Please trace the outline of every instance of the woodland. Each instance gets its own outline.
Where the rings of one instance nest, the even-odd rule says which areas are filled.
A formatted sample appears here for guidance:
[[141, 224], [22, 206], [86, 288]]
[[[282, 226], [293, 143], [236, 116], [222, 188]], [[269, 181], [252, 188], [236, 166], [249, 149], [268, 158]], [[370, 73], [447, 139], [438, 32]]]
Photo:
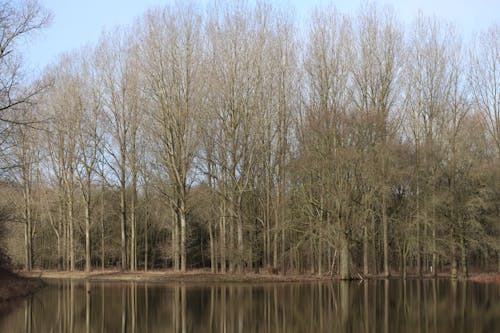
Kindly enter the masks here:
[[221, 1], [204, 8], [194, 3], [178, 3], [148, 10], [129, 25], [105, 31], [97, 42], [60, 55], [35, 79], [28, 79], [19, 46], [49, 24], [52, 15], [35, 0], [0, 2], [0, 264], [29, 271], [34, 269], [81, 270], [119, 269], [128, 271], [173, 269], [182, 272], [193, 269], [207, 269], [214, 273], [251, 272], [330, 275], [345, 279], [360, 276], [415, 276], [444, 274], [465, 277], [472, 271], [500, 271], [500, 23], [465, 39], [456, 25], [417, 13], [411, 22], [403, 22], [392, 9], [367, 2], [354, 13], [341, 13], [333, 7], [317, 8], [305, 24], [291, 11], [265, 2]]

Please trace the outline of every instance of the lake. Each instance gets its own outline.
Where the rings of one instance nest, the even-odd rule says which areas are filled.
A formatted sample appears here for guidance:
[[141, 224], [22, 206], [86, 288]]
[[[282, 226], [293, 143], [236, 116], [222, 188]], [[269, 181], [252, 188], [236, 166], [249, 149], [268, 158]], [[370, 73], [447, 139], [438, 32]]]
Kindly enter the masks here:
[[151, 283], [123, 283], [51, 281], [48, 287], [22, 302], [12, 311], [0, 318], [0, 332], [57, 332], [61, 333], [84, 332], [230, 332], [441, 332], [500, 332], [500, 285], [457, 282], [446, 280], [406, 280], [386, 280], [343, 282], [233, 284], [216, 283], [208, 285]]

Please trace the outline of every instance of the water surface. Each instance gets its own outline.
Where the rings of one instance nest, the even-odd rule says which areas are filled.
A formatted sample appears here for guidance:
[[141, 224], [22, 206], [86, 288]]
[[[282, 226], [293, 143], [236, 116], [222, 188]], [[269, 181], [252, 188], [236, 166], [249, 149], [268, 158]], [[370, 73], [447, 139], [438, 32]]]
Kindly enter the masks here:
[[97, 283], [64, 281], [50, 282], [49, 286], [23, 302], [8, 314], [0, 318], [0, 332], [56, 332], [61, 333], [86, 332], [253, 332], [500, 332], [500, 286], [495, 284], [485, 284], [454, 282], [447, 280], [382, 280], [365, 282], [349, 282], [234, 284], [212, 284], [208, 285], [141, 283]]

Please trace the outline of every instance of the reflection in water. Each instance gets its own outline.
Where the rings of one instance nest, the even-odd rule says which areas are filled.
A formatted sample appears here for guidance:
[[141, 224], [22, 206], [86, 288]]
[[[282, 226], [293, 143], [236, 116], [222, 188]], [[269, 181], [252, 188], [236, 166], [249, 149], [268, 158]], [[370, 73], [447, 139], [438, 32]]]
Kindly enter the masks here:
[[500, 286], [457, 282], [445, 280], [380, 280], [382, 281], [291, 284], [218, 284], [208, 285], [123, 283], [57, 282], [31, 297], [24, 300], [23, 305], [0, 319], [0, 332], [57, 332], [62, 333], [91, 332], [298, 332], [461, 332], [500, 331]]

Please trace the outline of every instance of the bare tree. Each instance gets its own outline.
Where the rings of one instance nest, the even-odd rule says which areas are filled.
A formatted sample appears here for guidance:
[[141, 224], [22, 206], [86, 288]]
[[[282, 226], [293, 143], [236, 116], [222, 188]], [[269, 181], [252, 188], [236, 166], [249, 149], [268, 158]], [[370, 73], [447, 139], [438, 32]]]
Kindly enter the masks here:
[[[136, 61], [137, 43], [131, 39], [131, 31], [117, 29], [114, 33], [104, 36], [99, 44], [97, 57], [98, 61], [97, 65], [101, 78], [103, 93], [103, 106], [104, 116], [108, 125], [105, 137], [108, 144], [103, 148], [109, 170], [118, 181], [118, 187], [120, 191], [120, 222], [121, 244], [121, 267], [124, 271], [127, 267], [127, 226], [129, 215], [131, 219], [131, 251], [130, 256], [131, 269], [136, 269], [136, 232], [135, 228], [136, 222], [135, 207], [137, 172], [136, 145], [138, 124], [137, 119], [139, 111], [139, 69]], [[131, 212], [128, 208], [127, 189], [129, 171], [132, 171], [132, 187]]]
[[[24, 226], [24, 243], [25, 261], [24, 266], [26, 271], [32, 271], [34, 261], [33, 246], [34, 220], [34, 199], [33, 190], [36, 165], [39, 161], [39, 147], [37, 141], [37, 134], [36, 129], [26, 126], [17, 126], [15, 129], [14, 143], [15, 159], [11, 165], [16, 165], [19, 172], [19, 183], [22, 187], [23, 201], [22, 217]], [[34, 122], [37, 120], [33, 119], [32, 110], [28, 109], [19, 110], [16, 118], [21, 122]]]
[[17, 48], [21, 42], [37, 31], [45, 27], [51, 21], [51, 15], [35, 0], [20, 1], [22, 2], [4, 1], [0, 4], [0, 22], [1, 26], [0, 47], [0, 121], [4, 126], [4, 123], [13, 124], [22, 124], [26, 121], [17, 117], [13, 118], [9, 115], [8, 110], [27, 102], [41, 90], [35, 85], [28, 89], [23, 89], [22, 57]]
[[[470, 84], [473, 94], [473, 102], [480, 114], [490, 139], [495, 146], [496, 150], [493, 164], [498, 171], [500, 168], [500, 40], [500, 24], [495, 24], [486, 31], [480, 34], [478, 42], [472, 54], [470, 70]], [[500, 271], [500, 249], [497, 250], [498, 264], [498, 271]], [[500, 217], [500, 206], [497, 205], [494, 210]], [[500, 197], [499, 191], [496, 191], [497, 198]]]
[[421, 15], [416, 19], [409, 43], [413, 50], [409, 55], [406, 75], [408, 79], [407, 84], [406, 98], [408, 126], [415, 146], [416, 170], [415, 198], [416, 202], [416, 244], [417, 272], [421, 274], [423, 240], [427, 241], [427, 230], [431, 231], [430, 242], [426, 242], [432, 257], [432, 273], [436, 275], [437, 255], [437, 243], [438, 217], [436, 212], [437, 206], [437, 188], [439, 165], [443, 150], [441, 138], [445, 124], [448, 120], [447, 113], [453, 86], [460, 68], [453, 62], [458, 50], [459, 42], [451, 27], [443, 27], [435, 20], [426, 18]]
[[51, 120], [49, 128], [46, 133], [47, 141], [47, 148], [51, 162], [53, 173], [56, 177], [62, 194], [61, 203], [61, 214], [65, 220], [63, 234], [64, 232], [66, 258], [70, 270], [75, 270], [75, 235], [74, 202], [77, 138], [74, 134], [79, 126], [80, 119], [80, 91], [75, 65], [76, 53], [63, 56], [58, 64], [51, 68], [50, 78], [54, 83], [45, 98], [44, 103], [47, 107], [47, 111]]
[[[143, 48], [141, 56], [148, 94], [152, 97], [148, 112], [152, 120], [152, 125], [155, 137], [159, 138], [159, 144], [157, 148], [157, 155], [158, 163], [164, 167], [168, 174], [170, 190], [164, 193], [175, 213], [174, 218], [173, 235], [176, 235], [177, 226], [180, 226], [180, 238], [173, 237], [174, 245], [174, 256], [180, 255], [180, 267], [174, 267], [185, 272], [187, 264], [186, 246], [187, 232], [187, 209], [189, 173], [194, 156], [197, 143], [195, 118], [200, 109], [199, 99], [202, 82], [199, 77], [201, 54], [201, 18], [194, 4], [183, 5], [179, 3], [174, 7], [166, 7], [160, 10], [152, 11], [145, 16]], [[174, 263], [178, 261], [174, 258]]]
[[78, 79], [80, 88], [79, 103], [78, 128], [76, 133], [77, 139], [76, 166], [76, 176], [80, 185], [85, 206], [85, 271], [89, 272], [91, 268], [91, 233], [93, 198], [93, 182], [98, 170], [99, 155], [102, 150], [102, 127], [100, 123], [102, 119], [102, 114], [101, 109], [102, 105], [99, 81], [91, 63], [82, 59], [80, 65], [81, 67]]
[[356, 23], [359, 29], [356, 42], [356, 49], [358, 57], [354, 66], [353, 76], [356, 83], [356, 92], [354, 100], [356, 104], [356, 111], [366, 114], [370, 121], [367, 139], [364, 145], [368, 146], [372, 155], [373, 167], [376, 171], [374, 180], [379, 179], [379, 183], [373, 184], [377, 189], [380, 199], [378, 211], [382, 226], [383, 250], [383, 276], [389, 276], [389, 220], [388, 211], [390, 191], [389, 176], [390, 171], [388, 145], [391, 137], [395, 132], [395, 128], [391, 124], [391, 116], [398, 101], [399, 94], [397, 81], [401, 66], [401, 52], [403, 44], [402, 31], [398, 26], [393, 12], [389, 10], [381, 11], [373, 4], [363, 8]]
[[352, 93], [352, 82], [350, 76], [352, 69], [352, 41], [350, 37], [352, 33], [351, 20], [332, 9], [323, 12], [317, 11], [313, 19], [315, 23], [311, 28], [305, 66], [309, 94], [306, 98], [307, 108], [301, 118], [299, 137], [301, 157], [305, 160], [306, 178], [312, 188], [308, 190], [310, 194], [309, 203], [313, 215], [318, 273], [322, 275], [324, 244], [329, 248], [340, 247], [340, 278], [350, 279], [350, 260], [348, 230], [350, 221], [340, 211], [347, 211], [346, 203], [339, 194], [345, 195], [342, 180], [345, 175], [342, 164], [342, 151], [345, 144], [342, 133], [350, 106]]

